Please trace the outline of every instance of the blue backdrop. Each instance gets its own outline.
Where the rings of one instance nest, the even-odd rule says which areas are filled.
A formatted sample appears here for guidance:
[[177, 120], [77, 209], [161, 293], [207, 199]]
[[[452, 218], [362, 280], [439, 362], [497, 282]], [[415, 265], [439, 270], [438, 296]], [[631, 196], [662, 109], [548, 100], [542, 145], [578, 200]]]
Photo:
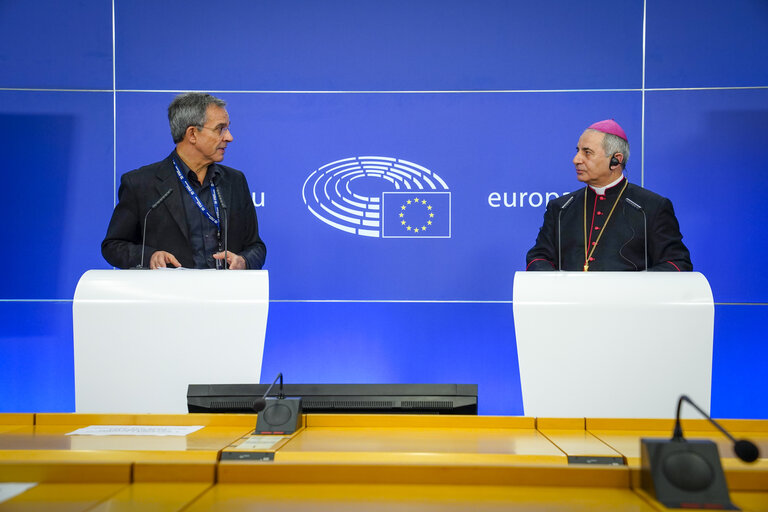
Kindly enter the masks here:
[[[215, 10], [204, 1], [88, 0], [69, 2], [8, 0], [0, 4], [0, 140], [4, 141], [6, 249], [0, 257], [5, 272], [0, 295], [0, 411], [74, 411], [71, 299], [78, 279], [87, 269], [108, 267], [99, 254], [121, 173], [163, 158], [173, 149], [165, 112], [175, 93], [188, 90], [208, 90], [228, 101], [234, 138], [224, 162], [247, 173], [268, 253], [271, 299], [262, 381], [283, 370], [289, 382], [477, 382], [482, 414], [523, 414], [511, 305], [513, 273], [524, 268], [524, 256], [538, 232], [547, 199], [579, 188], [571, 162], [579, 133], [594, 121], [613, 117], [626, 129], [632, 147], [628, 178], [672, 199], [696, 269], [708, 277], [716, 299], [712, 411], [718, 417], [768, 418], [768, 382], [758, 364], [768, 356], [762, 337], [768, 325], [768, 283], [762, 259], [768, 244], [763, 220], [768, 186], [768, 4], [762, 0], [735, 0], [726, 7], [713, 0], [542, 1], [536, 2], [445, 0], [231, 1]], [[403, 230], [392, 207], [405, 207]], [[314, 180], [336, 165], [321, 184]]]

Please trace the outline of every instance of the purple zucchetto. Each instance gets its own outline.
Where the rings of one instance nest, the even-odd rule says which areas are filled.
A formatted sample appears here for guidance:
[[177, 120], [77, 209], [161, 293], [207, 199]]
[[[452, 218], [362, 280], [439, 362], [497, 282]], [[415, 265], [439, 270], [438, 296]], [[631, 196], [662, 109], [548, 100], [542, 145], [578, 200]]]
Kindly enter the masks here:
[[590, 129], [614, 135], [628, 141], [627, 137], [624, 131], [619, 124], [612, 119], [598, 121], [587, 128]]

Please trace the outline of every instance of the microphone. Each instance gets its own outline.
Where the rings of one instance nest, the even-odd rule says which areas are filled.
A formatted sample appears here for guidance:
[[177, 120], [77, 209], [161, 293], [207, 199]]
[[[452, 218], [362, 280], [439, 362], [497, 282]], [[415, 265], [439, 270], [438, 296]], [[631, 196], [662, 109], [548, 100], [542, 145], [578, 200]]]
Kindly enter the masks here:
[[146, 233], [147, 219], [150, 213], [155, 209], [170, 196], [173, 192], [173, 188], [169, 188], [155, 203], [151, 205], [144, 218], [143, 234], [142, 239], [142, 245], [141, 258], [139, 264], [133, 268], [138, 269], [146, 269], [143, 266], [143, 260], [145, 251], [146, 237]]
[[629, 205], [638, 210], [642, 213], [644, 221], [644, 249], [645, 267], [645, 271], [649, 270], [648, 269], [648, 260], [647, 227], [647, 216], [645, 211], [643, 207], [633, 201], [629, 198], [625, 198], [625, 200]]
[[681, 395], [678, 402], [677, 408], [676, 421], [671, 441], [682, 442], [686, 441], [683, 435], [680, 419], [680, 413], [683, 401], [687, 402], [692, 406], [730, 440], [734, 445], [734, 452], [738, 458], [745, 462], [753, 462], [759, 458], [759, 450], [755, 444], [750, 441], [745, 439], [737, 440], [718, 423], [708, 415], [700, 408], [686, 395]]
[[253, 403], [253, 408], [255, 412], [259, 412], [265, 409], [266, 405], [266, 399], [272, 389], [277, 381], [280, 380], [280, 386], [277, 398], [280, 399], [284, 399], [285, 397], [283, 389], [283, 378], [282, 373], [279, 373], [276, 378], [273, 382], [268, 388], [264, 395], [255, 399]]
[[678, 402], [676, 420], [671, 440], [646, 438], [641, 438], [641, 469], [640, 482], [641, 488], [667, 507], [672, 508], [735, 509], [731, 501], [725, 476], [716, 442], [698, 439], [686, 440], [683, 435], [680, 419], [681, 406], [684, 401], [691, 405], [730, 440], [734, 445], [734, 453], [744, 462], [754, 462], [759, 456], [759, 449], [749, 440], [737, 440], [685, 395], [681, 395]]
[[[217, 195], [223, 211], [224, 215], [224, 229], [223, 227], [224, 235], [224, 264], [223, 268], [228, 269], [227, 257], [228, 247], [228, 208], [224, 200], [222, 195], [219, 191], [218, 185], [216, 185]], [[281, 384], [282, 386], [282, 379]]]
[[[278, 435], [291, 434], [303, 426], [302, 405], [301, 398], [286, 399], [283, 388], [283, 376], [280, 372], [262, 397], [256, 398], [253, 404], [253, 408], [258, 414], [256, 426], [253, 433], [257, 435]], [[270, 393], [279, 379], [280, 386], [276, 397], [268, 399]]]
[[570, 196], [568, 200], [560, 207], [558, 214], [558, 234], [557, 232], [558, 240], [558, 270], [562, 270], [562, 259], [561, 236], [561, 216], [563, 212], [567, 209], [574, 200], [574, 196]]

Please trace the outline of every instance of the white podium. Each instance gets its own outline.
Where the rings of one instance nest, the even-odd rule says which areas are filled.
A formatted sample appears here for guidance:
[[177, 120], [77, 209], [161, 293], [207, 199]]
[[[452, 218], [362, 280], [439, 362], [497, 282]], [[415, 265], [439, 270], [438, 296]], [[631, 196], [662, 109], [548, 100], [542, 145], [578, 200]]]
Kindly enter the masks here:
[[700, 272], [516, 272], [513, 289], [513, 307], [524, 411], [525, 416], [560, 417], [674, 418], [678, 396], [684, 393], [707, 411], [710, 406], [714, 319], [713, 295], [707, 280]]
[[81, 413], [187, 413], [186, 393], [188, 384], [259, 383], [269, 303], [268, 271], [170, 270], [90, 270], [82, 276], [76, 288], [73, 305], [74, 357], [76, 412]]

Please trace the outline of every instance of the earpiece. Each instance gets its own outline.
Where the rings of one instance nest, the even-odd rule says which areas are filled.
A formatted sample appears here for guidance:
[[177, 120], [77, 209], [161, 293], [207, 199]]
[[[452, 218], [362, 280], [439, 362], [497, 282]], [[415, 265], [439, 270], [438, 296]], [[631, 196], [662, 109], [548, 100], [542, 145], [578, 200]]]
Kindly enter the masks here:
[[619, 166], [621, 162], [617, 159], [615, 155], [613, 156], [612, 156], [609, 164], [611, 169], [612, 168], [616, 166]]

